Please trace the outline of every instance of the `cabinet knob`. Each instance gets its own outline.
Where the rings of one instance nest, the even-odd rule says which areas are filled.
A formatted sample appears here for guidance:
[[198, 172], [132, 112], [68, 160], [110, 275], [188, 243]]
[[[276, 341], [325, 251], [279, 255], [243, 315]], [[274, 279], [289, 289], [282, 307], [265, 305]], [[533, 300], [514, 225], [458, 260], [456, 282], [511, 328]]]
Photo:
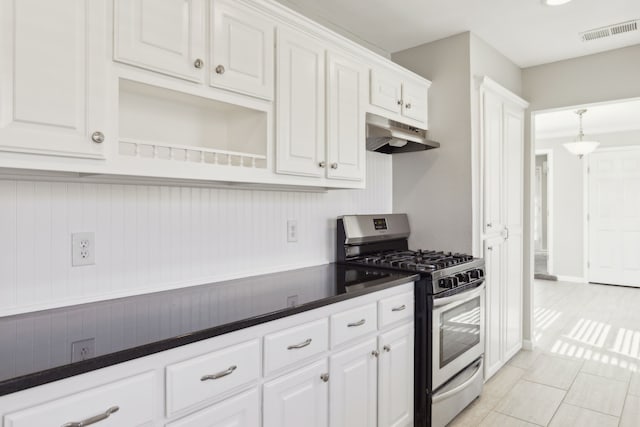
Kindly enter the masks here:
[[99, 131], [95, 131], [91, 136], [92, 141], [96, 143], [103, 143], [105, 139], [105, 135], [101, 132]]
[[374, 349], [371, 353], [371, 355], [377, 358], [379, 355], [379, 351], [375, 350]]
[[325, 168], [326, 166], [326, 162], [324, 161], [320, 161], [318, 164], [319, 167], [321, 168]]
[[220, 75], [224, 74], [225, 72], [226, 71], [224, 66], [223, 65], [219, 65], [215, 68], [215, 72]]
[[329, 380], [329, 373], [325, 373], [320, 376], [320, 377], [323, 382], [328, 382]]
[[406, 105], [405, 103], [405, 108], [407, 109], [411, 109], [411, 103], [407, 103]]
[[402, 100], [397, 100], [397, 105], [401, 106], [403, 102]]
[[487, 249], [488, 251], [492, 251], [493, 250], [493, 246], [488, 246]]
[[487, 223], [486, 226], [488, 228], [492, 228], [492, 223]]
[[194, 61], [194, 67], [198, 69], [201, 69], [203, 67], [204, 63], [204, 61], [202, 59], [198, 58]]
[[338, 169], [338, 163], [332, 163], [331, 165], [331, 169]]
[[384, 351], [389, 352], [391, 351], [391, 349], [390, 345], [385, 345], [383, 348]]

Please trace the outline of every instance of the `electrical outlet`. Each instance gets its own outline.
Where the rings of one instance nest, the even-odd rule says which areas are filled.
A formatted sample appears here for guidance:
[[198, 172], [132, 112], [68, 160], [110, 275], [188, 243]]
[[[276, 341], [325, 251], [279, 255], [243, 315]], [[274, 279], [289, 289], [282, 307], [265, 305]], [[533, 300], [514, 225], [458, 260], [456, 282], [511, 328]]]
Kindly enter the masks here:
[[95, 338], [91, 338], [83, 340], [72, 342], [72, 349], [71, 362], [73, 363], [85, 360], [91, 358], [95, 357]]
[[72, 233], [72, 266], [78, 266], [91, 265], [95, 264], [95, 236], [93, 232]]
[[298, 233], [297, 220], [288, 220], [287, 223], [287, 241], [290, 242], [297, 242], [298, 240]]

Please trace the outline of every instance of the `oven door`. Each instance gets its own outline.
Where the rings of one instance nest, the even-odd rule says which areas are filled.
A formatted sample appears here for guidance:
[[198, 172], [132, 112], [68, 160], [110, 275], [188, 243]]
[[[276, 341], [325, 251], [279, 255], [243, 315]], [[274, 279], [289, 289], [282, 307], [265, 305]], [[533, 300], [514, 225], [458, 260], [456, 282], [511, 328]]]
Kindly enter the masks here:
[[432, 390], [435, 390], [479, 358], [484, 352], [484, 283], [478, 287], [452, 296], [440, 298], [434, 298], [433, 319], [433, 369]]

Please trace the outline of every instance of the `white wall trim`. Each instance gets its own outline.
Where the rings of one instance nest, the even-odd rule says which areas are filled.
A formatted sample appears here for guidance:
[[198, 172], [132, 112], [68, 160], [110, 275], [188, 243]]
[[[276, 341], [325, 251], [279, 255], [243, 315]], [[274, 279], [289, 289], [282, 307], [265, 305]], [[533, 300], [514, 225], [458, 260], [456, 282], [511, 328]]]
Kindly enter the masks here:
[[508, 101], [517, 105], [525, 109], [529, 107], [529, 102], [518, 96], [498, 83], [492, 79], [486, 76], [479, 77], [479, 85], [480, 87], [491, 91], [499, 95]]
[[560, 281], [566, 282], [583, 283], [588, 283], [588, 281], [585, 277], [567, 276], [557, 276], [559, 282]]
[[531, 351], [534, 349], [534, 345], [533, 341], [529, 340], [523, 340], [522, 345], [522, 349], [524, 350]]
[[554, 218], [554, 194], [553, 187], [554, 189], [553, 149], [535, 149], [535, 155], [547, 155], [547, 165], [548, 169], [547, 178], [547, 211], [548, 209], [547, 218], [547, 252], [548, 256], [547, 263], [547, 273], [553, 275], [555, 270], [554, 267]]

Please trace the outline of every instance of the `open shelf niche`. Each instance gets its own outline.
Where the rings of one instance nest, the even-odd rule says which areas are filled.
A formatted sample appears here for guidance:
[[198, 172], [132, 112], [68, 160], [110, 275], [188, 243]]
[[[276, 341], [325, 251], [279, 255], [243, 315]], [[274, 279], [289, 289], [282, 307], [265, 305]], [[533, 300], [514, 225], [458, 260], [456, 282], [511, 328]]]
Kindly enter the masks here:
[[143, 159], [152, 159], [265, 169], [267, 166], [267, 124], [268, 114], [264, 111], [257, 110], [124, 79], [119, 80], [119, 144], [118, 151], [120, 155], [137, 157]]

